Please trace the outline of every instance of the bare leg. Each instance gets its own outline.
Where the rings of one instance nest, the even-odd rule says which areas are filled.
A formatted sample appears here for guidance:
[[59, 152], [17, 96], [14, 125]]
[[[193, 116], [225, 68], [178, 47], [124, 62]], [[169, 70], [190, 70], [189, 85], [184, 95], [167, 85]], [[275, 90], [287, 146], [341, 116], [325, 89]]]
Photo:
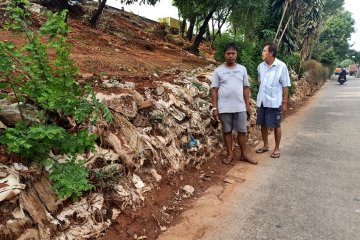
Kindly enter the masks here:
[[274, 153], [280, 153], [279, 144], [280, 146], [281, 136], [281, 127], [277, 128], [274, 129], [275, 143]]
[[268, 129], [265, 125], [261, 125], [261, 133], [263, 142], [264, 146], [263, 144], [263, 149], [267, 149], [269, 148], [268, 137]]
[[246, 151], [246, 147], [247, 139], [246, 133], [244, 133], [238, 132], [238, 143], [240, 146], [241, 153], [240, 160], [243, 161], [247, 162], [254, 165], [258, 164], [256, 160], [252, 160], [248, 155]]
[[227, 155], [226, 162], [224, 163], [228, 163], [232, 160], [233, 156], [233, 149], [232, 136], [232, 132], [228, 133], [224, 133], [223, 136], [225, 144], [227, 151]]
[[241, 157], [239, 158], [248, 158], [246, 151], [246, 144], [247, 138], [246, 133], [237, 132], [239, 133], [237, 133], [238, 143], [240, 147], [241, 153]]

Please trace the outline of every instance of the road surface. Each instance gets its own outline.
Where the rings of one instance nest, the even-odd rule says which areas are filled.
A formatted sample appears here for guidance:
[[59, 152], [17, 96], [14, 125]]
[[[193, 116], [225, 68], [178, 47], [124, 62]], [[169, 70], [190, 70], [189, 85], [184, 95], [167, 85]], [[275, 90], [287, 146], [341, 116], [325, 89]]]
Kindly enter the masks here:
[[245, 163], [238, 164], [227, 174], [228, 183], [210, 188], [204, 196], [196, 201], [191, 209], [183, 213], [178, 224], [159, 236], [158, 240], [248, 240], [266, 239], [277, 240], [360, 240], [360, 80], [353, 77], [348, 77], [348, 82], [341, 86], [334, 80], [328, 81], [307, 106], [294, 115], [286, 119], [283, 124], [283, 137], [281, 145], [281, 156], [278, 160], [270, 158], [271, 151], [260, 155], [254, 154], [261, 164], [253, 167]]

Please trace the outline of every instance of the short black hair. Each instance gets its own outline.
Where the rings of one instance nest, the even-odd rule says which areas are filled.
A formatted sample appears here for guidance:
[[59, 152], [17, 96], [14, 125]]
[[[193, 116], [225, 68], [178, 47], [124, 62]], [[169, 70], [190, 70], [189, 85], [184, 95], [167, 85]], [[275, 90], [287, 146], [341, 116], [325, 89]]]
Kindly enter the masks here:
[[276, 44], [269, 42], [268, 42], [264, 44], [263, 47], [268, 46], [268, 51], [273, 55], [271, 56], [276, 57], [278, 49], [277, 48]]
[[235, 52], [238, 52], [238, 49], [235, 43], [231, 42], [232, 43], [227, 43], [229, 44], [225, 45], [224, 50], [224, 55], [229, 49], [233, 49], [237, 51]]

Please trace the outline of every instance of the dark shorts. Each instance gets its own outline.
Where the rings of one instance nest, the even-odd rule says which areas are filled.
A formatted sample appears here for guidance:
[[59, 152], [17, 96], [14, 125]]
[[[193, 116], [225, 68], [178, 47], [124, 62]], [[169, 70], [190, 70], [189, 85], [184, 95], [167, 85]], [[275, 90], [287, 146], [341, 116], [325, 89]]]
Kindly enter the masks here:
[[256, 124], [259, 125], [264, 125], [269, 128], [279, 128], [281, 124], [282, 113], [281, 109], [282, 109], [281, 105], [279, 108], [271, 108], [263, 107], [263, 105], [260, 106], [262, 107], [258, 107], [257, 110], [257, 115]]
[[247, 132], [247, 126], [246, 128], [247, 120], [247, 116], [246, 112], [238, 112], [236, 113], [221, 113], [220, 116], [220, 121], [221, 119], [223, 133], [228, 133], [234, 131], [245, 133]]

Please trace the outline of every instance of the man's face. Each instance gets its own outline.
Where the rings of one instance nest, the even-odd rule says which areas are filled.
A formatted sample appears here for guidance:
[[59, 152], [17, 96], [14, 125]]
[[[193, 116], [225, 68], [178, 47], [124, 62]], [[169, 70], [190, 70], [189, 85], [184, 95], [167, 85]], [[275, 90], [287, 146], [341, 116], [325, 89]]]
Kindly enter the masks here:
[[235, 49], [231, 48], [227, 50], [224, 54], [225, 59], [226, 63], [231, 64], [235, 63], [237, 56], [237, 51]]
[[269, 47], [270, 46], [265, 46], [263, 49], [262, 54], [262, 58], [264, 61], [268, 60], [272, 58], [272, 54], [270, 53], [268, 49]]

